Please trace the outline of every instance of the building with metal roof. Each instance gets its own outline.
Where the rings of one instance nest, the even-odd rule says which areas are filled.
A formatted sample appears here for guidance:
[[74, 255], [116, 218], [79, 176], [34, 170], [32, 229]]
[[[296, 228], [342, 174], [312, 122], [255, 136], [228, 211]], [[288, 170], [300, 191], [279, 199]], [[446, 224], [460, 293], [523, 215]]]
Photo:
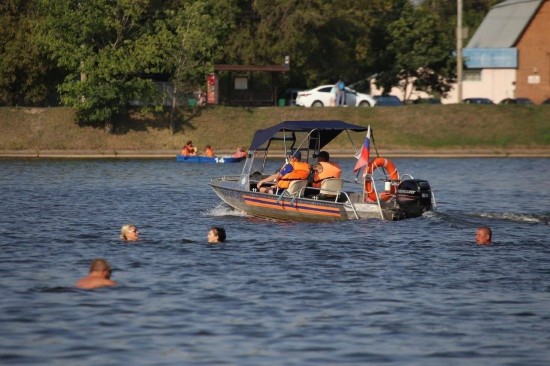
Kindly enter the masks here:
[[[463, 75], [463, 98], [485, 97], [497, 102], [507, 98], [527, 97], [538, 103], [550, 97], [550, 0], [506, 0], [492, 7], [487, 15], [463, 51], [463, 55], [466, 68]], [[450, 94], [449, 99], [454, 97]]]
[[525, 29], [534, 16], [544, 0], [507, 0], [492, 7], [490, 11], [484, 19], [474, 35], [470, 40], [466, 48], [467, 49], [500, 48], [510, 48], [514, 47]]

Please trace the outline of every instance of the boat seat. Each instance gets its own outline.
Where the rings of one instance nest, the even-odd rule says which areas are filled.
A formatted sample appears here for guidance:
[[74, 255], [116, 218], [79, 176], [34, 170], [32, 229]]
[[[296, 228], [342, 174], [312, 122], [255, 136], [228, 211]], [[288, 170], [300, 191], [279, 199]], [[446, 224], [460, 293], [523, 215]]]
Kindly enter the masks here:
[[295, 199], [303, 196], [304, 191], [307, 186], [308, 182], [307, 180], [295, 180], [290, 182], [289, 187], [282, 192], [277, 200], [278, 201], [282, 199], [282, 198], [286, 196], [288, 197], [292, 197], [291, 203], [293, 203]]
[[340, 178], [329, 178], [322, 181], [321, 184], [318, 196], [319, 199], [330, 200], [334, 199], [335, 202], [337, 202], [339, 198], [344, 184], [344, 180]]

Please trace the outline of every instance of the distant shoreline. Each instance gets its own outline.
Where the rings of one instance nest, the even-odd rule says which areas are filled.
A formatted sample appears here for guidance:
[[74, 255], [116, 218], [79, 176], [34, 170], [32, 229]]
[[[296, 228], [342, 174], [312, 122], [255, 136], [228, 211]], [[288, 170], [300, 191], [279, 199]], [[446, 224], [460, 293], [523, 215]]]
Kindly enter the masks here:
[[[26, 158], [33, 159], [145, 159], [174, 159], [178, 151], [158, 150], [122, 150], [118, 151], [94, 150], [42, 150], [38, 151], [28, 150], [0, 150], [0, 159], [22, 159]], [[511, 157], [516, 158], [550, 158], [550, 149], [512, 149], [506, 150], [484, 149], [460, 150], [455, 149], [427, 150], [417, 149], [419, 150], [379, 150], [379, 155], [390, 158], [464, 158], [507, 158]], [[350, 151], [333, 151], [329, 153], [334, 157], [350, 157], [354, 154]], [[227, 155], [231, 155], [233, 151], [222, 151], [217, 152], [217, 156]]]
[[[161, 115], [135, 115], [131, 122], [120, 123], [115, 133], [108, 132], [101, 126], [81, 126], [74, 122], [75, 112], [69, 108], [0, 108], [0, 158], [117, 159], [173, 159], [187, 141], [192, 141], [202, 152], [207, 144], [212, 145], [217, 156], [233, 154], [237, 147], [248, 147], [256, 131], [267, 128], [283, 121], [292, 120], [340, 120], [363, 126], [369, 126], [377, 133], [372, 136], [371, 153], [386, 157], [440, 158], [519, 157], [550, 157], [550, 108], [543, 106], [500, 105], [496, 106], [456, 105], [410, 105], [397, 108], [299, 108], [295, 107], [245, 108], [218, 106], [205, 108], [192, 115], [186, 114], [173, 134]], [[361, 146], [365, 137], [363, 133], [349, 133], [334, 138], [325, 148], [334, 157], [351, 156], [353, 149]], [[276, 144], [277, 149], [282, 149], [282, 144]]]

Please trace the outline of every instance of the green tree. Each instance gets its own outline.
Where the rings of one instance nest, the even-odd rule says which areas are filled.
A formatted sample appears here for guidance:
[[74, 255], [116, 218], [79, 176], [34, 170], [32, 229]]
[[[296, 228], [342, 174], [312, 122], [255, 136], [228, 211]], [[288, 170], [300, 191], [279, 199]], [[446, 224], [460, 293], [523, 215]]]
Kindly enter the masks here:
[[[437, 16], [438, 22], [438, 29], [447, 34], [450, 40], [456, 40], [457, 5], [457, 1], [441, 0], [426, 0], [422, 2], [421, 7]], [[463, 0], [463, 27], [468, 30], [465, 41], [471, 37], [486, 15], [492, 6], [503, 0]]]
[[372, 65], [377, 56], [374, 46], [377, 33], [378, 18], [381, 14], [385, 16], [395, 11], [395, 5], [407, 0], [344, 0], [338, 1], [312, 0], [297, 1], [285, 0], [240, 1], [239, 28], [228, 44], [226, 51], [226, 61], [233, 63], [256, 64], [281, 64], [286, 54], [291, 58], [290, 83], [306, 86], [315, 86], [321, 83], [335, 82], [339, 77], [349, 81], [360, 79], [371, 73]]
[[454, 66], [452, 51], [449, 47], [450, 42], [444, 33], [439, 31], [437, 16], [423, 8], [414, 8], [411, 4], [406, 4], [399, 18], [388, 26], [388, 33], [392, 37], [386, 52], [395, 60], [389, 69], [377, 78], [377, 84], [387, 90], [394, 86], [398, 86], [403, 91], [403, 99], [407, 100], [410, 96], [406, 91], [412, 91], [411, 84], [416, 89], [445, 96], [454, 81]]
[[49, 105], [57, 103], [55, 86], [62, 78], [62, 71], [56, 68], [55, 64], [50, 62], [45, 53], [40, 49], [36, 39], [33, 24], [38, 21], [38, 15], [35, 10], [37, 1], [31, 0], [11, 0], [0, 2], [0, 104], [13, 106], [18, 105]]
[[117, 119], [125, 114], [131, 101], [139, 100], [148, 103], [154, 101], [157, 93], [154, 83], [144, 75], [157, 72], [161, 69], [161, 55], [155, 47], [140, 41], [153, 30], [151, 24], [156, 18], [159, 4], [151, 0], [57, 0], [41, 0], [41, 6], [44, 16], [43, 20], [39, 25], [41, 42], [58, 64], [68, 70], [69, 74], [59, 88], [62, 102], [66, 105], [76, 108], [78, 121], [85, 123], [105, 122], [106, 129], [110, 130]]
[[145, 38], [146, 43], [159, 45], [155, 48], [162, 51], [163, 65], [159, 65], [168, 76], [172, 86], [170, 121], [170, 129], [173, 134], [176, 127], [174, 119], [178, 96], [194, 92], [204, 84], [206, 75], [213, 71], [213, 66], [215, 59], [220, 57], [223, 43], [230, 33], [234, 24], [233, 19], [236, 9], [231, 1], [205, 0], [177, 0], [172, 3], [164, 10], [163, 17], [156, 22], [155, 33]]

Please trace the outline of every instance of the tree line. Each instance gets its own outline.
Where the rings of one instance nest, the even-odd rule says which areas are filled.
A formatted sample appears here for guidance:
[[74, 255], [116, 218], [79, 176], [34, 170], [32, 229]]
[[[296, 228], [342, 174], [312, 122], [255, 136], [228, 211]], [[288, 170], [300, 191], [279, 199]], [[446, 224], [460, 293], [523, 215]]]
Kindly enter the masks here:
[[[3, 0], [0, 5], [0, 106], [45, 106], [66, 105], [76, 109], [78, 122], [87, 123], [114, 121], [135, 101], [160, 108], [161, 96], [153, 81], [169, 81], [174, 97], [194, 90], [205, 83], [205, 75], [213, 71], [213, 64], [271, 65], [283, 63], [285, 56], [290, 56], [291, 68], [280, 81], [279, 87], [312, 87], [341, 78], [349, 82], [367, 79], [374, 76], [379, 87], [389, 91], [394, 86], [403, 87], [412, 80], [416, 88], [434, 94], [444, 95], [455, 80], [456, 2], [447, 0], [300, 0]], [[464, 0], [464, 25], [474, 31], [487, 12], [499, 0]]]

